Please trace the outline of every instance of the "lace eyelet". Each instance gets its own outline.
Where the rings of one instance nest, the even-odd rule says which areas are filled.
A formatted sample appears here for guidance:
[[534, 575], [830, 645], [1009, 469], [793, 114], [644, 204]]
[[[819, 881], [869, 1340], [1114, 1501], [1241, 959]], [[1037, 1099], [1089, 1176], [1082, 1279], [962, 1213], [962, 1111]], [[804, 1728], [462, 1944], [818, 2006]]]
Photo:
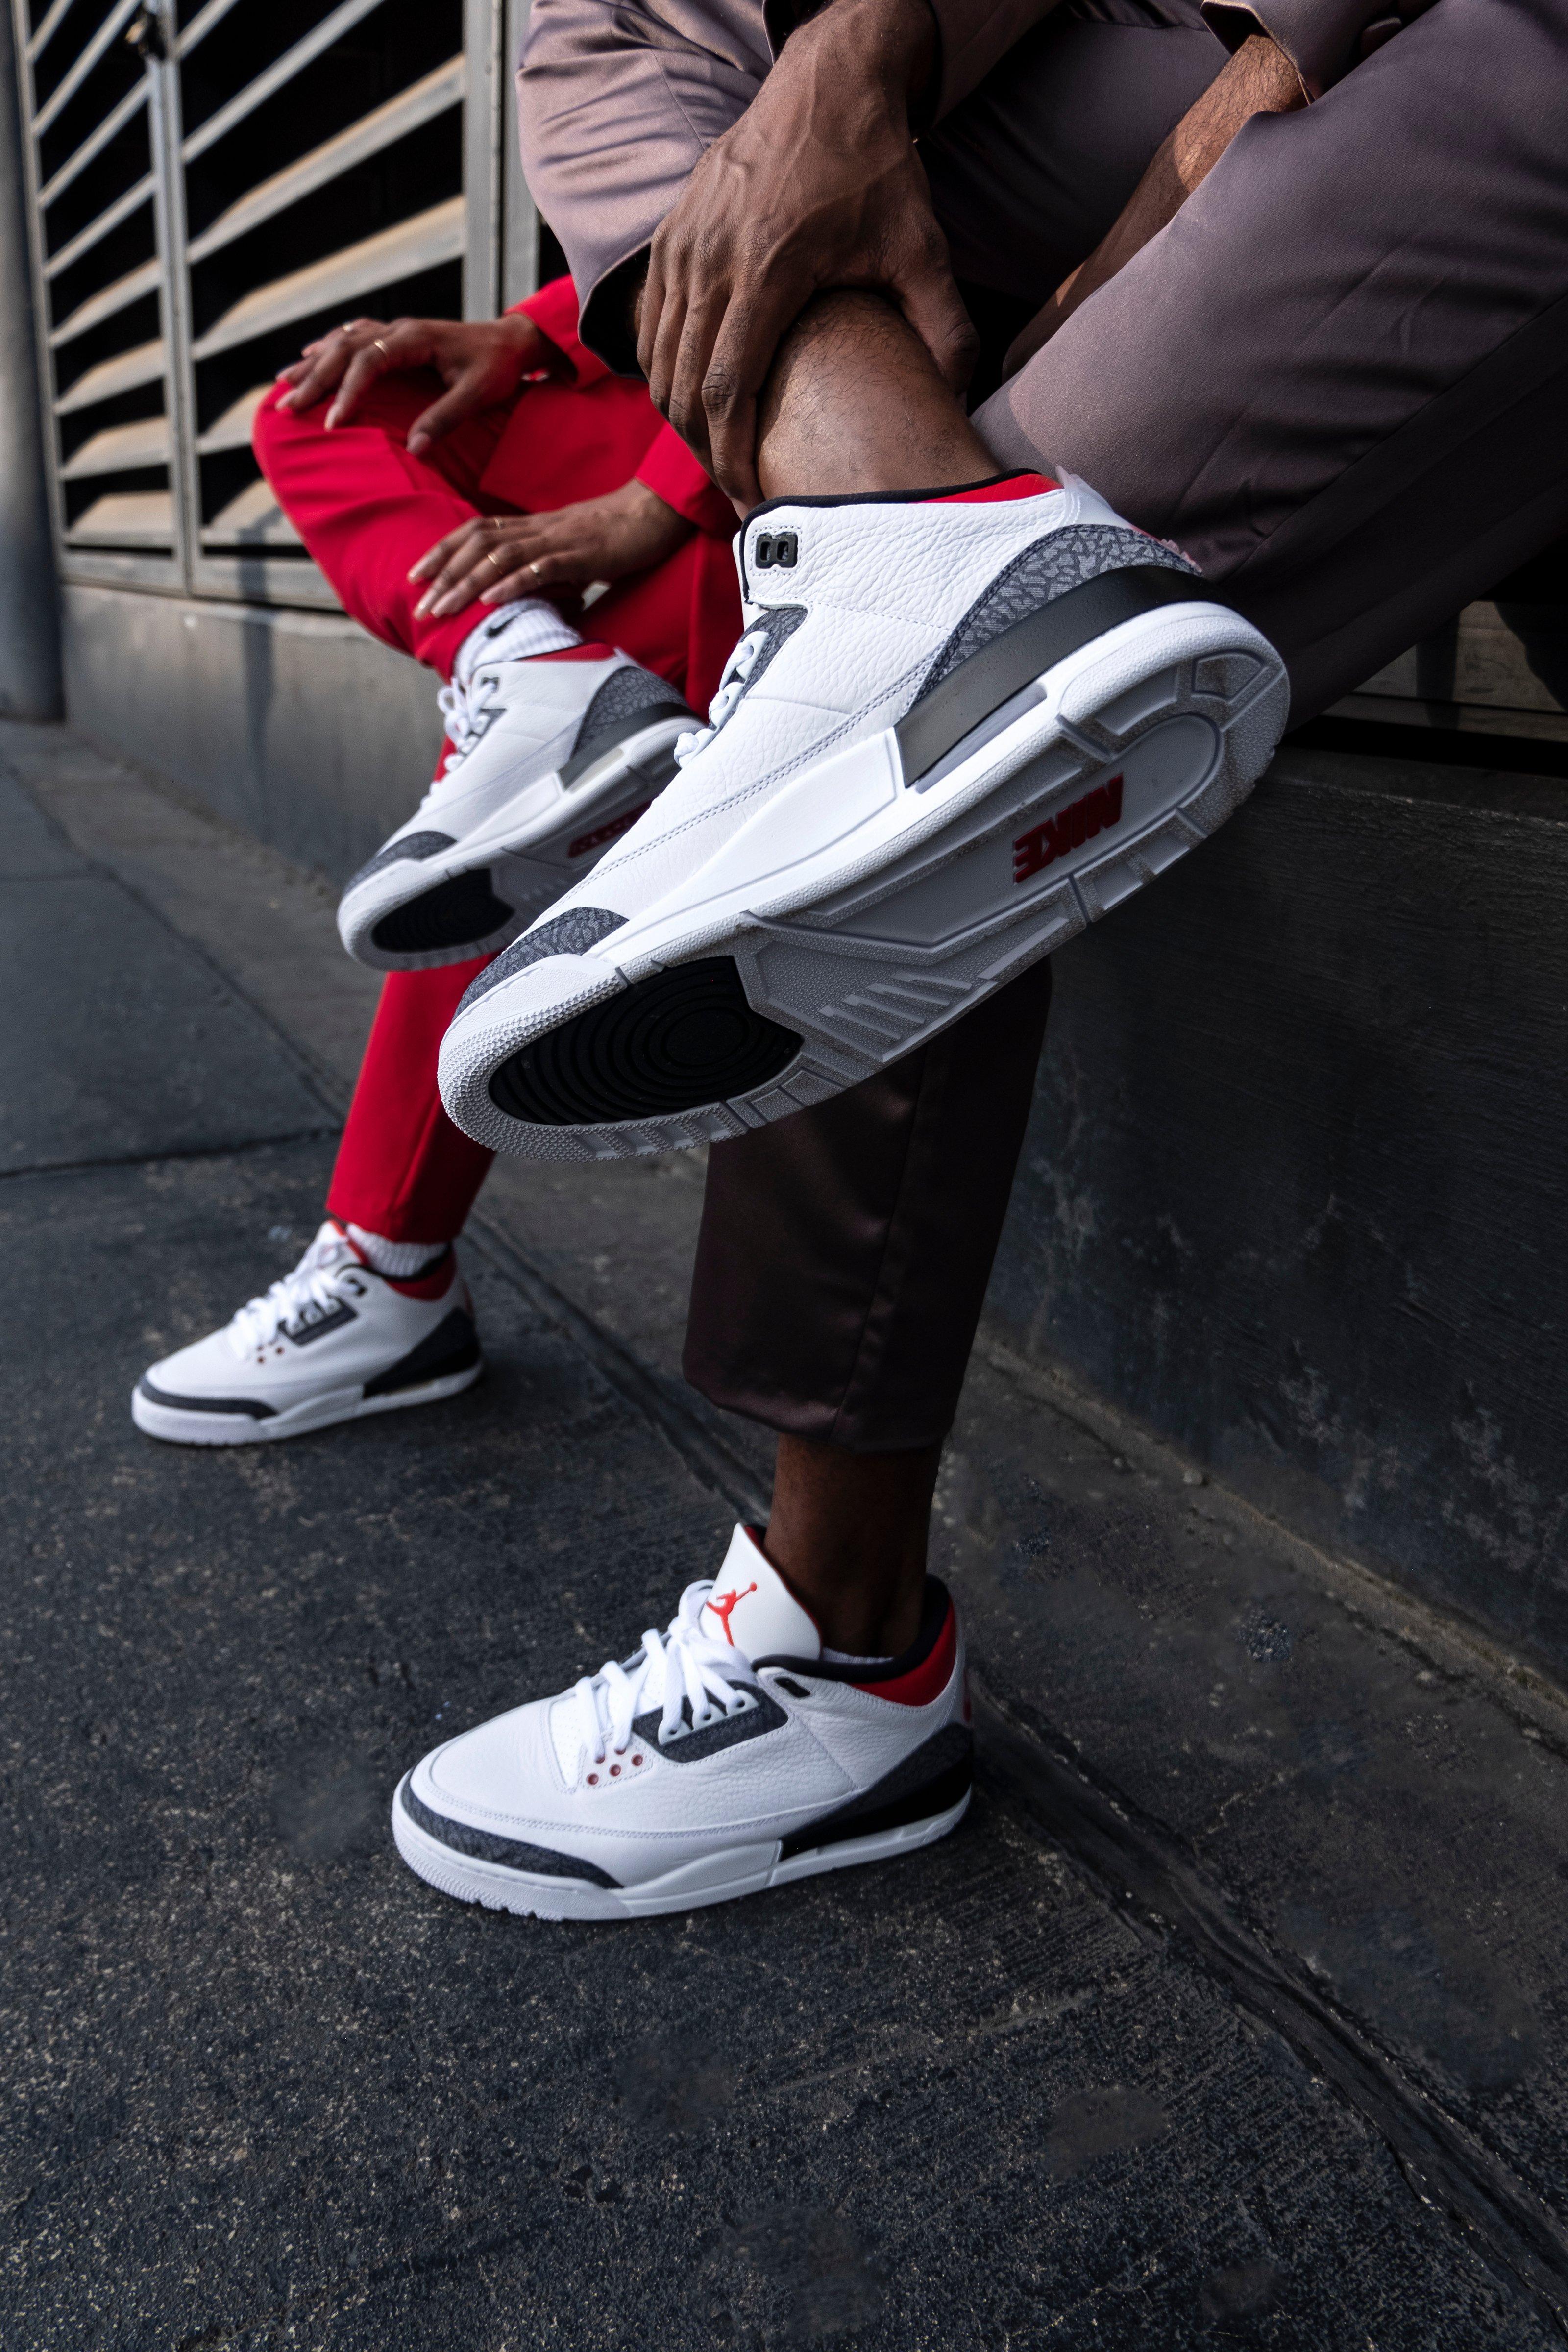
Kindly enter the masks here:
[[622, 1769], [621, 1766], [617, 1764], [610, 1767], [610, 1777], [614, 1778], [620, 1777]]
[[591, 1787], [598, 1785], [599, 1776], [596, 1772], [590, 1772], [587, 1776], [587, 1785]]
[[643, 1766], [645, 1759], [642, 1755], [638, 1754], [633, 1757], [632, 1761], [634, 1768], [639, 1768]]

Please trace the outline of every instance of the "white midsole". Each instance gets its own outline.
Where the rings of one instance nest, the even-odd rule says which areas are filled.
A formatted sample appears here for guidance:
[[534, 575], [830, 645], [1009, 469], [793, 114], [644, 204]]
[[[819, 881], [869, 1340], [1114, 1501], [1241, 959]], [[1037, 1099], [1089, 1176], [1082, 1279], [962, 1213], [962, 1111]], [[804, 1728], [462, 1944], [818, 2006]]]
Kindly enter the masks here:
[[615, 746], [568, 788], [562, 787], [558, 770], [530, 783], [433, 856], [389, 865], [345, 895], [340, 908], [340, 928], [358, 953], [388, 958], [395, 966], [456, 956], [460, 950], [414, 951], [412, 956], [374, 949], [369, 936], [384, 916], [449, 882], [489, 865], [504, 868], [501, 877], [514, 902], [510, 921], [474, 943], [476, 949], [521, 926], [521, 919], [564, 891], [577, 872], [591, 869], [574, 859], [569, 867], [543, 862], [571, 839], [595, 830], [594, 820], [619, 800], [636, 801], [637, 787], [650, 791], [639, 768], [649, 757], [668, 750], [689, 721], [666, 718]]
[[[1258, 653], [1263, 664], [1255, 688], [1237, 706], [1242, 710], [1266, 692], [1279, 670], [1279, 657], [1266, 639], [1231, 611], [1197, 599], [1138, 616], [1100, 635], [1040, 676], [1041, 699], [924, 792], [903, 786], [894, 727], [853, 747], [860, 761], [886, 763], [889, 789], [875, 813], [826, 845], [719, 892], [703, 892], [701, 870], [675, 892], [613, 932], [595, 960], [612, 964], [628, 984], [726, 941], [748, 920], [777, 920], [873, 874], [939, 833], [1050, 749], [1068, 726], [1124, 692], [1140, 678], [1177, 662], [1237, 649]], [[766, 826], [774, 831], [784, 795], [810, 789], [813, 770], [783, 786], [709, 864], [744, 863], [746, 838]]]
[[498, 856], [521, 855], [551, 845], [555, 832], [580, 833], [604, 800], [614, 795], [649, 755], [668, 750], [690, 721], [667, 718], [615, 745], [569, 787], [561, 786], [558, 772], [547, 780], [556, 787], [549, 804], [539, 812], [541, 824], [531, 834], [525, 811], [539, 784], [529, 785], [465, 835], [441, 859], [461, 872]]
[[450, 1896], [522, 1915], [552, 1919], [621, 1920], [684, 1911], [737, 1898], [826, 1872], [889, 1858], [933, 1843], [957, 1826], [969, 1804], [969, 1792], [945, 1811], [924, 1821], [817, 1848], [781, 1860], [779, 1841], [719, 1851], [630, 1887], [608, 1888], [524, 1872], [458, 1853], [424, 1832], [403, 1809], [400, 1790], [391, 1808], [394, 1837], [402, 1858], [419, 1876]]
[[247, 1414], [229, 1415], [166, 1406], [144, 1395], [139, 1388], [132, 1391], [132, 1411], [134, 1424], [149, 1435], [170, 1442], [211, 1446], [269, 1442], [297, 1435], [342, 1422], [441, 1400], [467, 1389], [479, 1378], [484, 1369], [482, 1360], [458, 1371], [384, 1395], [365, 1398], [362, 1383], [318, 1392], [298, 1405], [260, 1420]]

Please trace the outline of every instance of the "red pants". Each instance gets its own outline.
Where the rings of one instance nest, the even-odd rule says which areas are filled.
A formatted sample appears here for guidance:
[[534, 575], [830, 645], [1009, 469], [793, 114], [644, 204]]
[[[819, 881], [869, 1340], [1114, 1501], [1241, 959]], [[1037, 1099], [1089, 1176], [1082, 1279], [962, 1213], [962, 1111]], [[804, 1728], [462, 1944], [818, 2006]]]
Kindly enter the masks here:
[[[327, 434], [321, 407], [301, 416], [265, 401], [255, 422], [255, 451], [285, 510], [348, 612], [374, 635], [447, 677], [458, 646], [487, 612], [480, 604], [440, 622], [414, 614], [423, 585], [407, 580], [408, 568], [438, 539], [480, 512], [547, 511], [618, 488], [631, 478], [660, 425], [641, 384], [607, 377], [584, 389], [555, 384], [526, 385], [517, 401], [468, 420], [416, 459], [405, 446], [408, 426], [441, 387], [423, 373], [381, 378], [349, 425]], [[487, 959], [386, 978], [327, 1195], [331, 1213], [393, 1241], [443, 1243], [459, 1234], [493, 1156], [454, 1128], [440, 1104], [436, 1077], [439, 1043], [464, 989]], [[742, 628], [738, 588], [729, 540], [700, 529], [663, 564], [616, 584], [593, 608], [593, 632], [676, 685], [702, 711]]]

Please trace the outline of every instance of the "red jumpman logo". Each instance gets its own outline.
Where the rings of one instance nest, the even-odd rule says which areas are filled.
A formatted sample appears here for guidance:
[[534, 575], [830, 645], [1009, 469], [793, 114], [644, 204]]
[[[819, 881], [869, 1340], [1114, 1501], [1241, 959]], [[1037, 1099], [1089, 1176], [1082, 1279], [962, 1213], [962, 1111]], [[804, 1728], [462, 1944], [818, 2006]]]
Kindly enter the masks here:
[[730, 1645], [735, 1646], [729, 1619], [741, 1600], [758, 1590], [755, 1580], [743, 1591], [732, 1591], [721, 1597], [711, 1597], [707, 1605], [721, 1621]]

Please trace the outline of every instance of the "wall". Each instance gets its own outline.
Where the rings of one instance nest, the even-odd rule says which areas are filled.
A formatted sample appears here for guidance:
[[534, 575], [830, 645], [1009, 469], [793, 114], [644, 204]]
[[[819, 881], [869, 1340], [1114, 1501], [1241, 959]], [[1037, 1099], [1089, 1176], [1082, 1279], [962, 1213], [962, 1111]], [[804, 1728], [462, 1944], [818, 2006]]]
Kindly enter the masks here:
[[1300, 1532], [1386, 1571], [1568, 1676], [1568, 1255], [1563, 1238], [1568, 1098], [1568, 790], [1560, 781], [1288, 750], [1245, 811], [1207, 850], [1062, 953], [1039, 1095], [990, 1300], [998, 1334], [1026, 1354], [1055, 1351]]
[[430, 778], [442, 735], [435, 677], [375, 642], [344, 616], [74, 586], [65, 590], [66, 691], [72, 722], [104, 744], [191, 793], [229, 822], [340, 881], [354, 870], [412, 811]]

